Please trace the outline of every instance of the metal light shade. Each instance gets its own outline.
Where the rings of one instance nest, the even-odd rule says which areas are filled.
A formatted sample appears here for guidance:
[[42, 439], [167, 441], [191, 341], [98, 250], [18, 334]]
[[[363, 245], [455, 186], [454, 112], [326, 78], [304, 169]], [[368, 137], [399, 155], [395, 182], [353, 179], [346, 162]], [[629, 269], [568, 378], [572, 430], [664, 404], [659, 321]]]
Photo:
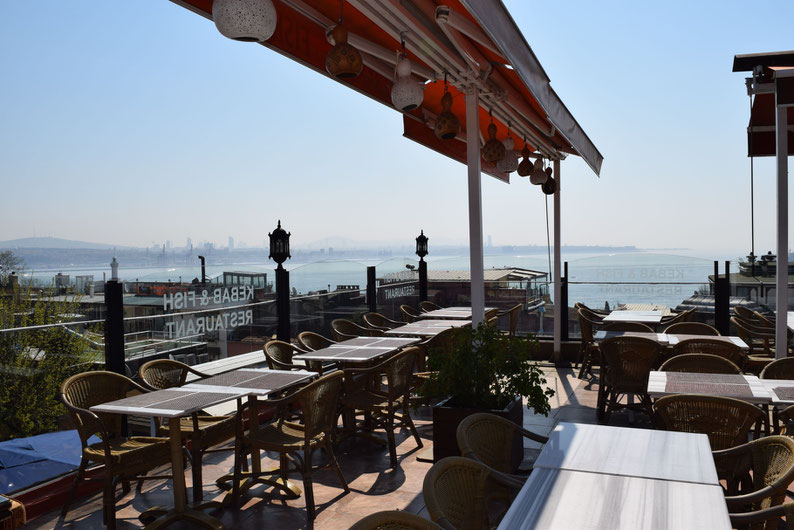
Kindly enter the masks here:
[[395, 80], [391, 90], [391, 97], [393, 105], [400, 111], [409, 111], [414, 109], [421, 105], [423, 101], [423, 85], [411, 78], [411, 66], [410, 61], [403, 56], [398, 62], [395, 69]]
[[437, 138], [446, 140], [455, 138], [462, 128], [459, 119], [451, 111], [453, 100], [452, 96], [449, 92], [445, 92], [441, 99], [442, 111], [436, 118], [434, 131]]
[[485, 162], [496, 162], [502, 159], [505, 155], [505, 147], [502, 142], [497, 139], [496, 136], [497, 129], [495, 123], [490, 123], [487, 130], [488, 132], [488, 139], [482, 149], [482, 157]]
[[549, 195], [553, 195], [556, 191], [557, 187], [556, 182], [552, 177], [548, 177], [546, 181], [542, 185], [542, 190], [544, 194]]
[[505, 154], [503, 158], [497, 162], [497, 169], [501, 172], [506, 173], [510, 173], [517, 170], [519, 163], [518, 157], [514, 150], [514, 139], [509, 135], [503, 142], [505, 150]]
[[340, 23], [334, 29], [332, 34], [335, 44], [326, 57], [326, 70], [333, 76], [340, 79], [347, 79], [355, 77], [359, 75], [363, 68], [363, 62], [359, 51], [347, 42], [348, 37], [348, 33], [344, 26]]
[[547, 180], [548, 176], [543, 169], [543, 163], [542, 159], [536, 159], [530, 172], [530, 182], [535, 185], [540, 185], [544, 184]]
[[280, 265], [287, 259], [291, 258], [289, 246], [289, 238], [291, 234], [282, 229], [279, 220], [277, 228], [273, 232], [268, 234], [270, 239], [270, 253], [268, 257]]
[[525, 177], [530, 175], [533, 168], [533, 163], [529, 158], [530, 152], [526, 144], [522, 150], [522, 154], [523, 160], [519, 164], [517, 168], [517, 172], [519, 176]]
[[274, 34], [277, 22], [277, 13], [271, 0], [214, 0], [212, 7], [212, 16], [218, 31], [225, 36], [234, 40], [250, 42], [264, 42]]
[[428, 242], [429, 238], [423, 235], [423, 229], [418, 237], [416, 237], [416, 254], [421, 258], [425, 257], [428, 253]]

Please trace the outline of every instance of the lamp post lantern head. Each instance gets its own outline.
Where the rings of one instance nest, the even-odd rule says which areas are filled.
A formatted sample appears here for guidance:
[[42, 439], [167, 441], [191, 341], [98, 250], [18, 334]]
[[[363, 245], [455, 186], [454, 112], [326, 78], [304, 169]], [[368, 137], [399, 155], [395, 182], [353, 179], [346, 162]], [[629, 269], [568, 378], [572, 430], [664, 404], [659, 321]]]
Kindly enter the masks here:
[[280, 219], [277, 227], [273, 232], [268, 234], [270, 239], [270, 253], [268, 257], [272, 259], [280, 266], [287, 259], [291, 258], [289, 246], [289, 238], [291, 234], [281, 228]]
[[420, 236], [416, 237], [416, 253], [420, 258], [421, 261], [428, 253], [428, 242], [429, 238], [424, 235], [422, 229]]
[[115, 256], [114, 256], [110, 264], [111, 268], [111, 280], [114, 281], [118, 281], [119, 277], [118, 276], [118, 272], [119, 264]]

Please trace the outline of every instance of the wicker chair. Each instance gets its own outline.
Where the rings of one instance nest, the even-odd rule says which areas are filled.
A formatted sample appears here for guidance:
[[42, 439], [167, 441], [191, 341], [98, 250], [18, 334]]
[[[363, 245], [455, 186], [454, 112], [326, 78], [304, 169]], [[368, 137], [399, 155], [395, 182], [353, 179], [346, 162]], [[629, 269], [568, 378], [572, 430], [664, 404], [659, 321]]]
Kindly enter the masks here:
[[[434, 464], [425, 476], [423, 484], [423, 498], [431, 519], [445, 529], [456, 530], [495, 528], [508, 508], [510, 500], [521, 487], [523, 483], [498, 472], [479, 462], [463, 457], [447, 457]], [[497, 510], [496, 502], [502, 503]]]
[[507, 333], [505, 334], [511, 337], [515, 337], [517, 328], [518, 321], [523, 305], [519, 303], [507, 310], [502, 312], [497, 312], [497, 318], [501, 318], [505, 316], [509, 316], [509, 321]]
[[523, 458], [523, 443], [519, 443], [516, 449], [516, 440], [523, 442], [522, 438], [527, 438], [533, 441], [544, 444], [548, 441], [547, 437], [534, 433], [519, 426], [507, 419], [489, 413], [476, 413], [466, 417], [457, 427], [456, 435], [458, 446], [463, 456], [480, 462], [502, 473], [508, 474], [515, 479], [525, 481], [528, 475], [518, 475], [512, 464], [515, 460], [514, 449], [520, 450], [519, 461]]
[[757, 312], [746, 307], [741, 305], [737, 305], [733, 307], [734, 315], [739, 318], [748, 322], [752, 323], [756, 325], [763, 325], [763, 321], [759, 320]]
[[715, 328], [707, 324], [699, 322], [680, 322], [672, 324], [665, 329], [665, 333], [669, 334], [690, 335], [702, 335], [721, 336], [720, 332]]
[[414, 309], [412, 307], [405, 304], [399, 305], [402, 316], [403, 322], [408, 323], [415, 322], [419, 318], [420, 314]]
[[423, 301], [419, 302], [419, 312], [425, 313], [436, 310], [443, 309], [442, 307], [430, 301]]
[[308, 331], [299, 333], [298, 337], [298, 341], [301, 346], [308, 351], [315, 351], [329, 346], [336, 343], [334, 340], [327, 338], [320, 334]]
[[774, 357], [775, 335], [775, 330], [766, 326], [760, 326], [757, 324], [740, 317], [731, 317], [730, 321], [736, 327], [738, 336], [749, 346], [749, 355], [762, 355], [768, 357]]
[[661, 318], [659, 325], [659, 327], [663, 327], [679, 323], [687, 322], [694, 312], [696, 308], [685, 310], [678, 313], [674, 313], [670, 315], [666, 315]]
[[603, 317], [608, 315], [612, 312], [609, 310], [600, 310], [591, 308], [581, 302], [576, 302], [573, 307], [578, 310], [583, 309], [597, 316], [599, 321], [603, 319]]
[[[413, 347], [404, 349], [378, 365], [367, 368], [353, 368], [344, 370], [346, 389], [354, 388], [356, 378], [379, 382], [384, 375], [386, 382], [385, 388], [380, 384], [366, 386], [350, 392], [346, 391], [342, 399], [343, 405], [354, 419], [356, 411], [362, 411], [369, 420], [386, 431], [392, 468], [397, 466], [396, 444], [394, 435], [395, 429], [400, 426], [408, 427], [419, 448], [423, 447], [423, 443], [412, 420], [410, 413], [410, 385], [416, 356], [419, 352], [419, 348]], [[355, 420], [350, 428], [356, 429]], [[401, 413], [397, 414], [398, 409]]]
[[[230, 449], [210, 449], [235, 437], [234, 416], [195, 415], [190, 418], [181, 418], [180, 426], [183, 442], [190, 442], [191, 468], [194, 487], [193, 491], [194, 503], [202, 502], [202, 466], [203, 454], [210, 452], [226, 451]], [[208, 376], [180, 362], [167, 359], [160, 359], [147, 362], [139, 368], [139, 378], [144, 386], [152, 390], [159, 390], [182, 386], [186, 381], [187, 375], [191, 373], [203, 378]], [[158, 425], [158, 433], [165, 437], [169, 435], [169, 425]]]
[[[66, 516], [76, 490], [84, 478], [86, 467], [91, 462], [104, 464], [103, 518], [107, 527], [112, 530], [116, 528], [115, 503], [115, 486], [117, 480], [122, 480], [124, 492], [129, 491], [129, 480], [159, 480], [172, 478], [172, 476], [145, 476], [147, 471], [170, 462], [170, 444], [168, 438], [154, 437], [121, 437], [122, 415], [90, 412], [90, 407], [127, 397], [128, 391], [137, 390], [146, 393], [146, 389], [125, 376], [108, 371], [96, 371], [78, 374], [69, 378], [63, 383], [58, 397], [65, 406], [78, 432], [82, 446], [81, 462], [74, 479], [68, 498], [61, 511], [62, 517]], [[89, 444], [89, 438], [96, 433], [100, 436], [101, 442]]]
[[[767, 436], [732, 448], [714, 451], [713, 456], [718, 469], [728, 470], [726, 503], [730, 514], [747, 514], [779, 506], [785, 501], [787, 489], [794, 480], [794, 441], [786, 436]], [[776, 511], [764, 512], [772, 517], [761, 528], [776, 528], [778, 516]]]
[[759, 326], [763, 327], [765, 326], [774, 328], [776, 324], [776, 317], [773, 315], [766, 315], [761, 313], [757, 311], [752, 311], [757, 320]]
[[695, 353], [715, 355], [724, 358], [743, 369], [747, 366], [747, 356], [741, 347], [727, 341], [704, 338], [696, 338], [682, 340], [673, 346], [672, 351], [673, 356], [685, 354], [697, 354]]
[[294, 345], [280, 340], [271, 340], [264, 345], [263, 349], [268, 367], [272, 370], [302, 370], [306, 369], [323, 374], [323, 364], [319, 361], [306, 361], [306, 365], [293, 364], [293, 355], [303, 353], [307, 353]]
[[347, 319], [334, 319], [331, 324], [332, 332], [335, 339], [340, 342], [362, 336], [372, 337], [383, 335], [383, 331], [363, 327]]
[[582, 378], [586, 372], [592, 374], [592, 370], [593, 362], [600, 357], [600, 350], [594, 338], [594, 328], [601, 323], [600, 318], [587, 308], [578, 308], [578, 313], [582, 342], [580, 348], [580, 353], [581, 365], [578, 378]]
[[641, 332], [652, 333], [655, 331], [649, 326], [640, 322], [610, 322], [603, 325], [602, 330], [606, 331], [627, 332]]
[[[597, 417], [600, 422], [607, 423], [611, 412], [619, 408], [636, 408], [650, 415], [653, 414], [651, 401], [647, 391], [649, 374], [658, 364], [660, 346], [656, 341], [642, 337], [620, 336], [604, 340], [600, 346], [602, 356], [597, 409]], [[621, 395], [635, 394], [639, 403], [622, 405], [619, 401]]]
[[723, 397], [691, 394], [676, 394], [662, 397], [657, 400], [654, 406], [656, 413], [654, 417], [655, 427], [667, 430], [707, 434], [712, 450], [722, 450], [746, 443], [752, 432], [755, 437], [759, 437], [764, 420], [764, 414], [758, 407], [741, 400]]
[[368, 327], [376, 330], [384, 331], [398, 327], [403, 326], [404, 322], [395, 321], [377, 312], [370, 312], [363, 315], [363, 320]]
[[440, 526], [433, 522], [418, 515], [404, 511], [393, 510], [379, 512], [368, 515], [351, 526], [349, 530], [441, 530]]
[[[782, 527], [788, 530], [794, 530], [794, 503], [784, 503], [784, 504], [768, 508], [745, 513], [729, 513], [732, 528], [760, 530], [776, 530]], [[785, 526], [781, 526], [780, 517], [786, 517]]]
[[794, 357], [789, 357], [771, 361], [761, 372], [759, 377], [762, 379], [771, 379], [794, 380]]
[[[269, 400], [268, 404], [278, 408], [278, 419], [271, 423], [252, 427], [247, 435], [241, 435], [240, 448], [250, 447], [256, 450], [280, 453], [280, 465], [277, 471], [252, 472], [250, 485], [262, 476], [277, 475], [279, 480], [266, 482], [283, 489], [290, 471], [302, 474], [308, 521], [315, 519], [315, 509], [312, 479], [314, 472], [321, 469], [334, 469], [345, 493], [350, 491], [334, 454], [332, 439], [338, 413], [337, 406], [344, 376], [340, 370], [322, 377], [294, 393], [279, 399]], [[239, 506], [242, 461], [245, 457], [244, 449], [238, 449], [235, 456], [233, 498], [234, 505]], [[321, 447], [328, 458], [328, 463], [318, 467], [312, 466], [312, 452]], [[303, 424], [285, 421], [296, 404], [302, 414]]]
[[729, 360], [720, 356], [709, 354], [699, 354], [683, 354], [672, 357], [663, 363], [659, 369], [660, 371], [671, 372], [681, 372], [715, 374], [741, 374], [741, 368]]

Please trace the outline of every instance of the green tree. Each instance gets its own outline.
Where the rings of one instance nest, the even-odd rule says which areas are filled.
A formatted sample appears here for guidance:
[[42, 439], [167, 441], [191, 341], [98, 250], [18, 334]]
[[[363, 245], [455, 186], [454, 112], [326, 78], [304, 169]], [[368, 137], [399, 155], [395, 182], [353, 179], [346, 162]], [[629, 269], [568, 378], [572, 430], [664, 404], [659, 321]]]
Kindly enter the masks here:
[[9, 274], [14, 271], [18, 272], [24, 269], [24, 261], [11, 250], [0, 250], [0, 283], [5, 283]]
[[62, 320], [61, 315], [78, 313], [79, 298], [66, 302], [57, 302], [50, 299], [33, 299], [29, 287], [13, 293], [0, 291], [0, 412], [0, 440], [23, 437], [58, 430], [58, 419], [67, 411], [56, 399], [61, 383], [69, 376], [92, 367], [94, 361], [101, 359], [100, 352], [92, 348], [83, 335], [88, 331], [79, 325], [67, 327], [61, 326], [29, 329], [33, 326], [57, 323]]

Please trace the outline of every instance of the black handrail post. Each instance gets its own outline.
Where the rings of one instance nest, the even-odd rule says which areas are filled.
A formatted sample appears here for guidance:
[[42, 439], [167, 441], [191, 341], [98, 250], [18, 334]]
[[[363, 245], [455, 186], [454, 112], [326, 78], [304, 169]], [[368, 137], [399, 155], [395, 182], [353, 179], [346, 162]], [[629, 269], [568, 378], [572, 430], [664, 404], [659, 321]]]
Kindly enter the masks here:
[[370, 312], [377, 312], [377, 307], [376, 270], [376, 266], [367, 266], [367, 285], [366, 296]]
[[117, 280], [106, 281], [104, 298], [106, 312], [105, 325], [105, 369], [125, 376], [124, 316], [123, 299], [123, 284]]
[[564, 262], [564, 276], [560, 279], [561, 283], [561, 298], [560, 303], [562, 304], [561, 309], [562, 324], [561, 329], [561, 337], [562, 341], [569, 341], [568, 311], [568, 262]]
[[718, 331], [724, 335], [729, 335], [730, 315], [730, 292], [729, 269], [729, 262], [726, 261], [725, 277], [720, 277], [718, 270], [718, 261], [714, 260], [714, 299], [715, 306], [714, 310], [715, 326]]
[[291, 335], [290, 312], [290, 298], [289, 273], [280, 263], [276, 269], [277, 316], [278, 320], [277, 331], [277, 338], [282, 341], [289, 342]]
[[427, 266], [427, 262], [420, 258], [419, 265], [419, 287], [420, 301], [426, 301], [428, 298], [428, 283]]

